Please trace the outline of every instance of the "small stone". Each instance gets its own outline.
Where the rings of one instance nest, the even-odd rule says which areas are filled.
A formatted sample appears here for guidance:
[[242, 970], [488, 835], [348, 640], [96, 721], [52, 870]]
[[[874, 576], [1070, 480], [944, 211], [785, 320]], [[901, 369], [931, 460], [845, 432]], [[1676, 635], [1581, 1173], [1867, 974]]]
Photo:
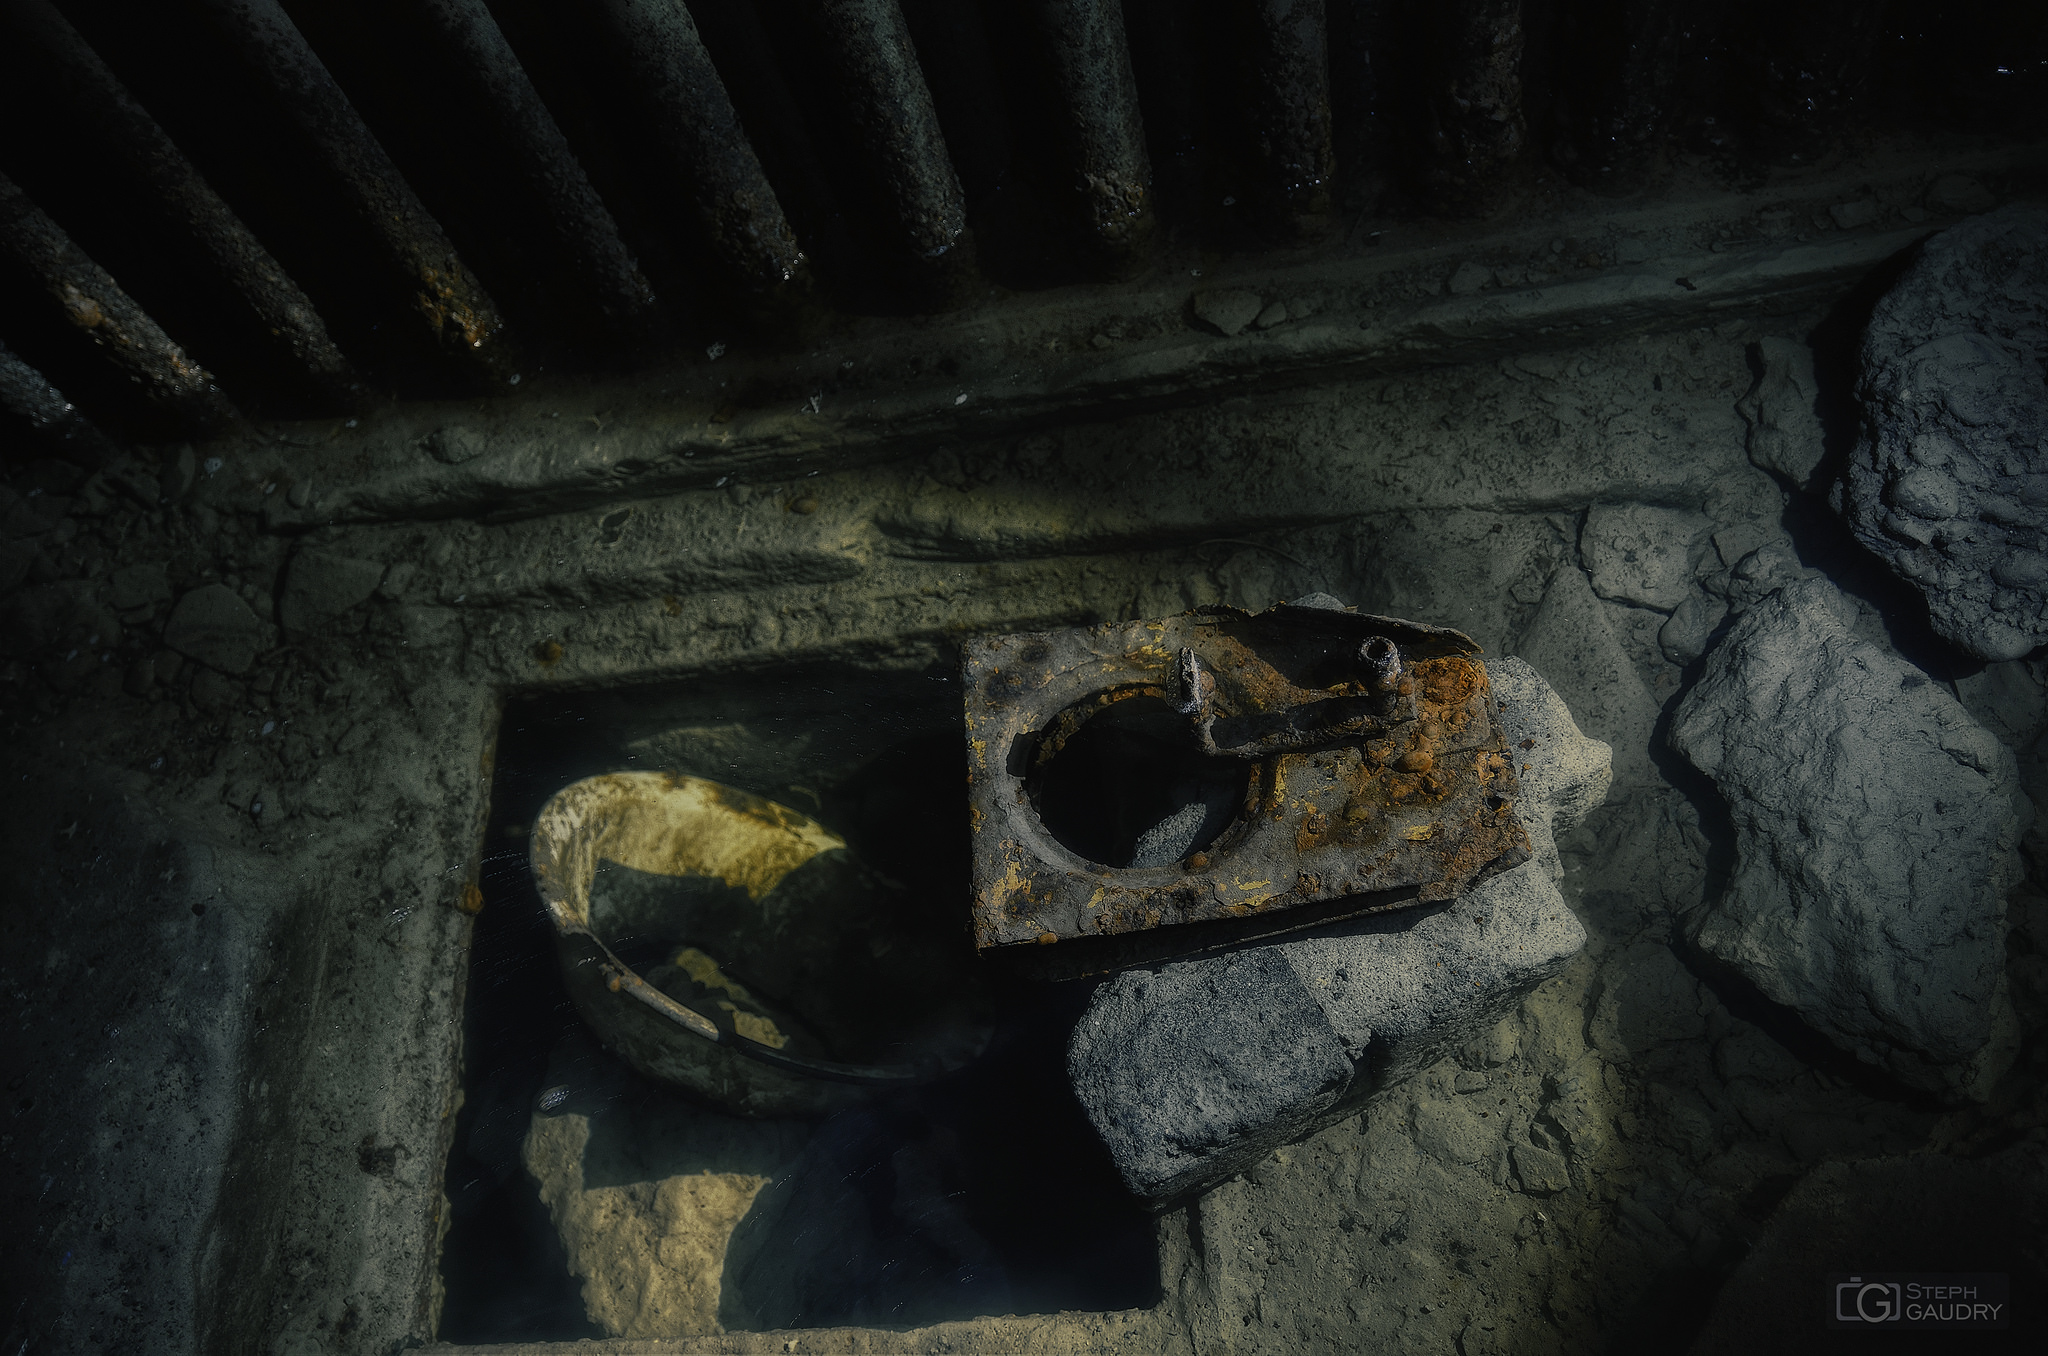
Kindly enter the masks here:
[[1424, 1102], [1416, 1106], [1413, 1113], [1413, 1130], [1416, 1146], [1430, 1156], [1444, 1162], [1467, 1164], [1477, 1163], [1498, 1147], [1500, 1136], [1494, 1125], [1479, 1117], [1470, 1103], [1460, 1100]]
[[1495, 1024], [1461, 1048], [1460, 1058], [1487, 1068], [1497, 1068], [1505, 1064], [1516, 1055], [1519, 1047], [1519, 1033], [1513, 1020], [1503, 1020]]
[[1598, 596], [1671, 613], [1691, 594], [1694, 564], [1713, 525], [1699, 513], [1638, 504], [1616, 506], [1596, 505], [1588, 514], [1580, 539], [1581, 555]]
[[385, 575], [383, 564], [311, 548], [301, 548], [287, 570], [279, 616], [288, 632], [301, 633], [314, 629], [370, 599]]
[[1780, 537], [1780, 531], [1773, 527], [1756, 524], [1741, 523], [1717, 529], [1712, 535], [1712, 542], [1718, 559], [1724, 565], [1732, 568], [1753, 552]]
[[313, 496], [313, 485], [309, 479], [301, 478], [293, 481], [286, 496], [289, 505], [294, 509], [303, 509], [310, 503]]
[[1752, 347], [1752, 354], [1764, 369], [1752, 388], [1737, 404], [1737, 410], [1750, 425], [1746, 446], [1752, 464], [1786, 478], [1798, 487], [1805, 488], [1819, 468], [1825, 453], [1823, 429], [1817, 411], [1818, 386], [1811, 349], [1802, 341], [1786, 338], [1765, 338]]
[[1183, 859], [1197, 844], [1213, 838], [1232, 821], [1238, 810], [1238, 799], [1227, 786], [1191, 782], [1175, 787], [1183, 802], [1179, 808], [1139, 836], [1127, 866], [1136, 869], [1168, 866]]
[[1464, 296], [1477, 293], [1491, 281], [1492, 273], [1490, 268], [1474, 260], [1466, 260], [1449, 277], [1447, 285], [1452, 295]]
[[438, 460], [447, 464], [461, 464], [484, 454], [488, 449], [488, 443], [483, 434], [465, 426], [449, 425], [430, 433], [423, 441], [424, 448]]
[[148, 562], [117, 570], [109, 578], [109, 604], [119, 611], [127, 611], [169, 601], [172, 596], [165, 562]]
[[189, 692], [193, 704], [203, 711], [213, 714], [224, 714], [241, 705], [242, 688], [212, 668], [203, 667], [196, 672], [190, 685]]
[[1839, 228], [1847, 230], [1867, 225], [1877, 219], [1879, 205], [1873, 200], [1868, 198], [1834, 204], [1829, 207], [1829, 214]]
[[1659, 646], [1667, 659], [1681, 667], [1690, 665], [1705, 653], [1712, 634], [1726, 616], [1728, 609], [1724, 600], [1692, 592], [1678, 607], [1660, 629], [1658, 635]]
[[1962, 505], [1961, 491], [1954, 478], [1946, 473], [1929, 467], [1913, 467], [1893, 476], [1882, 492], [1882, 499], [1892, 507], [1929, 522], [1944, 522], [1955, 517]]
[[389, 567], [376, 591], [377, 596], [390, 602], [403, 598], [418, 572], [418, 566], [408, 561], [400, 561]]
[[1801, 564], [1790, 542], [1784, 539], [1764, 543], [1738, 560], [1727, 576], [1726, 596], [1731, 612], [1738, 613], [1787, 585], [1803, 580], [1821, 577], [1822, 571]]
[[167, 646], [224, 673], [239, 674], [249, 670], [263, 639], [263, 625], [257, 615], [226, 584], [214, 583], [192, 590], [179, 600], [165, 627], [164, 639]]
[[1258, 313], [1253, 323], [1255, 328], [1262, 330], [1270, 329], [1289, 320], [1289, 307], [1283, 302], [1277, 301], [1268, 305]]
[[1518, 1145], [1513, 1148], [1511, 1156], [1517, 1180], [1526, 1194], [1545, 1196], [1552, 1195], [1569, 1188], [1570, 1180], [1567, 1162], [1563, 1157], [1551, 1151], [1530, 1145]]
[[1192, 299], [1195, 316], [1226, 337], [1237, 335], [1253, 322], [1263, 309], [1263, 301], [1257, 293], [1241, 289], [1219, 289], [1199, 293]]
[[1096, 333], [1090, 339], [1091, 346], [1098, 351], [1106, 350], [1112, 347], [1112, 341], [1106, 334]]

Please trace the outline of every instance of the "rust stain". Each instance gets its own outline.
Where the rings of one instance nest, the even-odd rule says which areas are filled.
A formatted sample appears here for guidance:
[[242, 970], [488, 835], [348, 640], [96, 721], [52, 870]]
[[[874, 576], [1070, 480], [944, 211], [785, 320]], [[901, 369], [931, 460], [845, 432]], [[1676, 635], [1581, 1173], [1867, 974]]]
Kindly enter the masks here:
[[[1319, 911], [1306, 922], [1453, 897], [1484, 875], [1527, 859], [1529, 845], [1512, 808], [1519, 792], [1478, 648], [1459, 633], [1392, 619], [1282, 606], [1257, 614], [1216, 606], [1165, 619], [964, 642], [963, 664], [976, 880], [975, 944], [983, 949], [1036, 942], [1041, 934], [1101, 938], [1212, 920], [1283, 916], [1302, 905], [1335, 902], [1349, 912]], [[1049, 839], [1025, 784], [1061, 755], [1088, 722], [1137, 697], [1158, 701], [1187, 720], [1187, 755], [1248, 768], [1242, 810], [1217, 839], [1184, 857], [1170, 879], [1121, 879], [1119, 867], [1080, 860]]]

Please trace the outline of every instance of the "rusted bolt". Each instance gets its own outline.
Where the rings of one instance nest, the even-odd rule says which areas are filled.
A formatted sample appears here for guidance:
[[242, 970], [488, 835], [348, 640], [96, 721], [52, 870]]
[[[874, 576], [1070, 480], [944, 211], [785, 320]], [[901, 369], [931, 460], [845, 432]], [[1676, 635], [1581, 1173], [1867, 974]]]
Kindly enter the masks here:
[[1189, 869], [1196, 871], [1206, 870], [1210, 864], [1210, 859], [1205, 853], [1196, 852], [1187, 857], [1186, 864]]
[[558, 640], [549, 638], [536, 645], [534, 651], [536, 660], [544, 667], [551, 667], [563, 658], [564, 648]]
[[1366, 639], [1360, 646], [1359, 656], [1366, 668], [1369, 684], [1380, 692], [1392, 689], [1401, 677], [1402, 667], [1398, 647], [1387, 637], [1375, 636]]

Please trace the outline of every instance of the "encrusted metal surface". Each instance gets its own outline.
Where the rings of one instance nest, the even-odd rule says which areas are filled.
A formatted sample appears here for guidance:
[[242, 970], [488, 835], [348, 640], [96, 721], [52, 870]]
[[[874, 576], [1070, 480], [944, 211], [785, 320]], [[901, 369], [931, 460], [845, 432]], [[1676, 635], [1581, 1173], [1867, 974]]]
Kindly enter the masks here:
[[239, 416], [214, 383], [213, 375], [191, 358], [131, 296], [10, 179], [0, 173], [0, 259], [10, 259], [36, 281], [74, 328], [84, 334], [115, 369], [136, 383], [153, 402], [176, 415], [196, 431], [212, 431], [233, 425]]
[[201, 7], [249, 62], [354, 201], [362, 221], [413, 290], [415, 307], [437, 337], [494, 383], [509, 382], [518, 370], [502, 334], [504, 326], [498, 309], [325, 66], [277, 0], [202, 0]]
[[[1260, 614], [1213, 606], [1163, 620], [972, 640], [963, 655], [977, 946], [983, 950], [1154, 934], [1140, 942], [1102, 946], [1053, 967], [1077, 973], [1376, 911], [1451, 899], [1485, 876], [1527, 860], [1530, 845], [1514, 811], [1517, 785], [1479, 648], [1460, 632], [1347, 611], [1283, 604]], [[1061, 841], [1060, 824], [1087, 826], [1088, 804], [1076, 811], [1048, 800], [1048, 791], [1072, 794], [1048, 772], [1104, 714], [1136, 731], [1140, 721], [1171, 768], [1163, 785], [1224, 788], [1219, 810], [1230, 822], [1172, 862], [1141, 866], [1092, 860]], [[1163, 823], [1140, 841], [1157, 843]]]
[[[147, 202], [193, 244], [253, 320], [321, 390], [344, 406], [361, 404], [367, 395], [347, 358], [339, 351], [310, 299], [67, 20], [48, 0], [17, 0], [0, 11], [10, 41], [22, 42], [32, 66], [67, 119], [89, 130], [102, 153], [129, 175]], [[129, 229], [144, 230], [151, 226], [138, 219]]]
[[603, 0], [600, 10], [613, 33], [653, 133], [675, 167], [690, 183], [692, 202], [714, 253], [732, 276], [748, 286], [774, 288], [793, 281], [804, 267], [804, 256], [689, 9], [679, 0]]

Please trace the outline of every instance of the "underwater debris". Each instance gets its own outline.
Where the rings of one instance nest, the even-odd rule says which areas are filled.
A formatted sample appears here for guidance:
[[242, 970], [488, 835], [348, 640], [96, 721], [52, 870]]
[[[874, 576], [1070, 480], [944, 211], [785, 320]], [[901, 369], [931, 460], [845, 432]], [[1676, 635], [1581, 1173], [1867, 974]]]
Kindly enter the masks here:
[[976, 945], [985, 953], [1025, 944], [1086, 943], [1027, 963], [1050, 974], [1091, 973], [1348, 917], [1455, 898], [1477, 881], [1528, 859], [1529, 842], [1513, 811], [1518, 791], [1478, 646], [1457, 631], [1323, 607], [1284, 604], [1255, 615], [1230, 607], [1204, 607], [1174, 618], [969, 641], [964, 657]]

